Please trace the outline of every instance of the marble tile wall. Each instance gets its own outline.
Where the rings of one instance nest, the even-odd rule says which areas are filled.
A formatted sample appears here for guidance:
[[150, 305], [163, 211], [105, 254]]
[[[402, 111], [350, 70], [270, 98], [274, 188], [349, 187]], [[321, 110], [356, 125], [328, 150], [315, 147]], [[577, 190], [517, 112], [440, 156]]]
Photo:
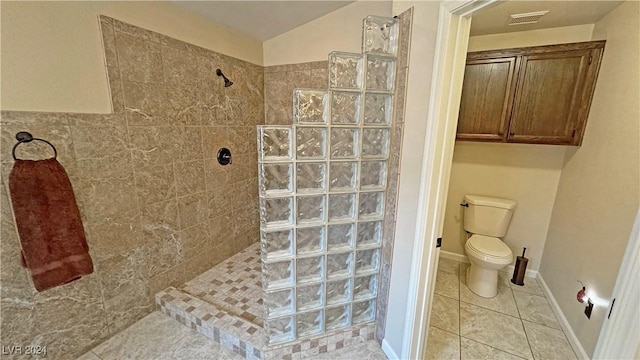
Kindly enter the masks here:
[[326, 89], [328, 86], [328, 61], [318, 61], [305, 63], [270, 66], [264, 68], [264, 96], [265, 124], [270, 125], [291, 125], [293, 122], [293, 90], [296, 88], [307, 88]]
[[[264, 123], [264, 73], [262, 67], [204, 49], [106, 17], [99, 17], [113, 106], [113, 114], [86, 114], [1, 111], [2, 210], [1, 237], [1, 329], [3, 346], [35, 344], [47, 345], [49, 358], [73, 358], [136, 321], [153, 310], [153, 295], [168, 286], [177, 286], [258, 240], [257, 164], [255, 126]], [[13, 161], [10, 152], [17, 131], [27, 131], [56, 145], [60, 161], [69, 173], [79, 205], [95, 268], [94, 273], [70, 284], [40, 293], [35, 292], [27, 272], [20, 266], [20, 249], [6, 190], [6, 180]], [[51, 156], [50, 150], [35, 143], [19, 145], [19, 158], [45, 158]], [[232, 164], [225, 167], [218, 165], [215, 159], [219, 147], [228, 147], [234, 155]], [[225, 89], [222, 79], [214, 74], [219, 67], [235, 84]]]

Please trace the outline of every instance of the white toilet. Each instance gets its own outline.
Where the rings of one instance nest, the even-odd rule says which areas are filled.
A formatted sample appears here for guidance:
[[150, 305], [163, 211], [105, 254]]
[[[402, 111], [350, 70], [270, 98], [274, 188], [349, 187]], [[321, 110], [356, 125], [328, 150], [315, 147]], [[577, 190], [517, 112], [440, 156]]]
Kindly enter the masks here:
[[465, 245], [465, 249], [471, 264], [467, 270], [466, 283], [470, 290], [481, 297], [491, 298], [497, 295], [498, 271], [511, 263], [513, 259], [512, 250], [499, 238], [505, 235], [513, 214], [516, 203], [514, 200], [474, 195], [465, 195], [464, 228], [470, 235]]

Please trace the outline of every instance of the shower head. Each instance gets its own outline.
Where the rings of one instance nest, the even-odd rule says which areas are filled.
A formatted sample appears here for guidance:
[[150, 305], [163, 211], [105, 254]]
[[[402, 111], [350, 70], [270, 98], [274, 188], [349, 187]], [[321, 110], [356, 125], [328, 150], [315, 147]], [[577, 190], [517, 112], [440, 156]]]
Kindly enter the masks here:
[[224, 80], [224, 85], [225, 87], [229, 87], [234, 84], [233, 83], [233, 82], [226, 77], [222, 72], [220, 69], [216, 69], [216, 75], [218, 76], [222, 76]]

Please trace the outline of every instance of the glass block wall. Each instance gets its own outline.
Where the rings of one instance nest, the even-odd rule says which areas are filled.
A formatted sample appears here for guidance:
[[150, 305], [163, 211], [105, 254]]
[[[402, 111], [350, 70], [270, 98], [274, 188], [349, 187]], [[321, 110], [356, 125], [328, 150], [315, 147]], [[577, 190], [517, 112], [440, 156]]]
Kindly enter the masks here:
[[375, 302], [380, 264], [380, 254], [386, 190], [398, 26], [395, 19], [370, 16], [363, 21], [363, 54], [334, 52], [329, 55], [329, 89], [295, 89], [294, 94], [294, 124], [290, 126], [258, 126], [259, 174], [264, 303], [265, 307], [265, 326], [269, 344], [281, 343], [333, 330], [373, 321], [375, 316]]

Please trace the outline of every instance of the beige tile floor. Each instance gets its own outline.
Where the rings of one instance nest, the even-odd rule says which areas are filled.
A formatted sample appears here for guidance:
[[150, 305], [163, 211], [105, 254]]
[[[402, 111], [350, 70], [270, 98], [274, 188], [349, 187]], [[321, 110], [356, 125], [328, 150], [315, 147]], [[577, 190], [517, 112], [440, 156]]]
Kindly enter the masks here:
[[[510, 284], [508, 273], [500, 273], [498, 295], [492, 299], [482, 298], [472, 293], [465, 285], [465, 273], [467, 265], [441, 258], [439, 265], [427, 347], [427, 359], [572, 359], [576, 358], [550, 307], [538, 282], [534, 279], [526, 279], [523, 287]], [[159, 312], [154, 312], [77, 359], [79, 360], [162, 359], [243, 359], [235, 354]], [[310, 359], [359, 359], [386, 360], [385, 356], [376, 341], [368, 341], [361, 344], [333, 351]]]
[[431, 316], [431, 324], [427, 344], [427, 359], [533, 359], [537, 360], [550, 359], [577, 359], [554, 315], [541, 287], [536, 279], [527, 278], [523, 287], [510, 283], [510, 274], [500, 271], [497, 297], [490, 299], [482, 298], [471, 292], [466, 285], [465, 276], [468, 264], [460, 263], [446, 259], [440, 259]]
[[[243, 359], [242, 357], [224, 348], [202, 335], [192, 331], [183, 325], [163, 314], [157, 311], [152, 313], [93, 349], [76, 360], [123, 360], [127, 359], [146, 360], [159, 360], [163, 359], [172, 360], [223, 360]], [[323, 359], [356, 359], [383, 360], [387, 359], [377, 342], [373, 340], [309, 358], [314, 360]]]

